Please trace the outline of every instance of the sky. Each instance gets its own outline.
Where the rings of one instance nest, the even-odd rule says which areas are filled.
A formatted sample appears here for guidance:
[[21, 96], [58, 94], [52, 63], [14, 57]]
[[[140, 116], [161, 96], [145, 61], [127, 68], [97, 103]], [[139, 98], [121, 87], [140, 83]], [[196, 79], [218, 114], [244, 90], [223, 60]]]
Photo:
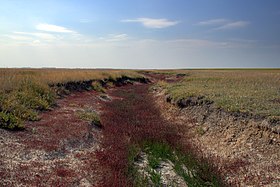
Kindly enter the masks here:
[[123, 68], [127, 69], [174, 68], [232, 68], [243, 67], [247, 68], [280, 67], [280, 0], [274, 0], [145, 0], [35, 0], [0, 0], [0, 67], [32, 67], [37, 68], [46, 67], [69, 68]]

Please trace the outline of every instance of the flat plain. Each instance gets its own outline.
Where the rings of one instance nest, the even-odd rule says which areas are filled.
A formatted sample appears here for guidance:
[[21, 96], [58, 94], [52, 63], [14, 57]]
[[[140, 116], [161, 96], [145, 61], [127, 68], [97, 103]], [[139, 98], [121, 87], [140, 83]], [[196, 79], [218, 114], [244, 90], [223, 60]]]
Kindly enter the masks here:
[[279, 134], [280, 102], [280, 69], [256, 69], [168, 70], [101, 70], [79, 69], [0, 69], [0, 133], [1, 161], [0, 174], [2, 179], [0, 185], [7, 186], [30, 185], [65, 186], [158, 186], [162, 185], [173, 186], [221, 186], [266, 185], [275, 186], [279, 185], [279, 154], [280, 139]]

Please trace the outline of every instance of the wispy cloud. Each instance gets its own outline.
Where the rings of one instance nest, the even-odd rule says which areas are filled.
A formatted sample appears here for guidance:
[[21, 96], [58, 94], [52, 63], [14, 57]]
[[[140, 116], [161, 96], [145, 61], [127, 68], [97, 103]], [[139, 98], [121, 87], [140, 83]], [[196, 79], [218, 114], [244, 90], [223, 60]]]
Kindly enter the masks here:
[[219, 27], [215, 28], [215, 30], [225, 30], [234, 29], [246, 27], [249, 23], [250, 22], [244, 21], [236, 21], [234, 22], [230, 22]]
[[218, 19], [213, 19], [199, 22], [197, 25], [204, 26], [209, 26], [216, 27], [212, 30], [227, 30], [241, 28], [245, 27], [250, 24], [249, 23], [248, 21], [238, 20], [239, 21], [234, 21], [227, 19], [222, 18]]
[[36, 29], [42, 31], [49, 32], [64, 33], [77, 33], [74, 31], [61, 26], [54, 25], [42, 23], [37, 25], [36, 24]]
[[13, 33], [18, 35], [21, 36], [31, 36], [41, 39], [50, 41], [51, 40], [56, 40], [57, 38], [55, 35], [47, 33], [39, 33], [35, 32], [37, 33], [25, 32], [13, 32]]
[[212, 19], [210, 20], [202, 21], [196, 24], [199, 25], [204, 26], [205, 24], [205, 26], [209, 25], [210, 26], [215, 25], [213, 26], [218, 25], [224, 24], [229, 22], [229, 20], [221, 18], [222, 19]]
[[128, 35], [126, 34], [109, 34], [111, 35], [107, 35], [109, 36], [105, 38], [105, 41], [110, 42], [116, 42], [123, 41], [128, 39]]
[[180, 22], [178, 21], [171, 21], [167, 19], [160, 19], [144, 18], [135, 18], [137, 19], [132, 19], [120, 20], [123, 22], [132, 22], [141, 23], [144, 27], [149, 28], [155, 28], [159, 29], [168, 27], [176, 25]]
[[6, 35], [4, 36], [13, 40], [20, 41], [28, 41], [32, 40], [32, 38], [27, 36], [13, 35]]
[[183, 48], [194, 49], [211, 48], [225, 48], [229, 47], [230, 44], [229, 43], [224, 41], [225, 42], [221, 42], [209, 40], [200, 39], [190, 38], [188, 39], [183, 39], [169, 40], [164, 42], [167, 43], [169, 47], [176, 48]]

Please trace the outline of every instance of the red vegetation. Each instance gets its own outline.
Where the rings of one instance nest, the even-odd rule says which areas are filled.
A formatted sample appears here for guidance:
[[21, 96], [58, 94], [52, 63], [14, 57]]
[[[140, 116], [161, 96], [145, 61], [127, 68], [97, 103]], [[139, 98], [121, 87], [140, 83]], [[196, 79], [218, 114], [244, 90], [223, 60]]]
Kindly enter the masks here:
[[103, 107], [104, 112], [101, 117], [101, 120], [104, 127], [103, 133], [104, 137], [102, 141], [103, 150], [98, 151], [97, 155], [100, 163], [105, 170], [107, 175], [105, 175], [101, 186], [132, 186], [132, 179], [127, 178], [128, 166], [128, 157], [129, 145], [141, 143], [144, 140], [163, 142], [170, 144], [172, 146], [177, 147], [180, 141], [179, 130], [177, 127], [167, 123], [161, 116], [160, 111], [155, 106], [153, 96], [148, 94], [148, 85], [129, 85], [111, 91], [111, 93], [114, 97], [122, 99], [116, 99], [109, 103], [105, 103]]
[[98, 109], [99, 105], [96, 91], [89, 91], [87, 92], [75, 92], [63, 99], [58, 100], [57, 106], [52, 110], [40, 114], [41, 121], [31, 122], [27, 122], [26, 126], [26, 130], [18, 132], [12, 132], [0, 129], [0, 149], [1, 147], [0, 160], [0, 186], [16, 186], [20, 185], [33, 186], [75, 186], [79, 185], [82, 179], [86, 179], [91, 184], [95, 184], [100, 174], [100, 170], [95, 157], [95, 151], [98, 147], [99, 132], [93, 129], [88, 122], [80, 119], [77, 115], [75, 111], [85, 108], [91, 108]]
[[[103, 176], [102, 183], [98, 184], [101, 186], [133, 186], [133, 179], [129, 178], [128, 167], [128, 155], [130, 146], [140, 144], [145, 140], [168, 143], [171, 146], [175, 148], [179, 148], [182, 153], [192, 154], [199, 162], [208, 165], [201, 173], [201, 178], [208, 181], [210, 176], [209, 173], [216, 175], [216, 177], [223, 176], [225, 179], [226, 173], [233, 172], [233, 173], [243, 168], [249, 164], [242, 160], [237, 160], [233, 162], [229, 162], [221, 168], [217, 168], [217, 166], [225, 162], [221, 158], [207, 155], [194, 144], [188, 136], [193, 136], [187, 133], [182, 136], [182, 132], [186, 132], [186, 130], [174, 123], [166, 121], [157, 107], [156, 108], [155, 100], [152, 95], [148, 91], [149, 85], [128, 85], [116, 89], [110, 90], [109, 94], [116, 99], [111, 102], [107, 102], [103, 104], [103, 112], [101, 119], [103, 126], [102, 150], [97, 151], [97, 157], [100, 164], [106, 175]], [[190, 119], [189, 123], [195, 123]], [[230, 185], [238, 185], [236, 184], [227, 184]]]

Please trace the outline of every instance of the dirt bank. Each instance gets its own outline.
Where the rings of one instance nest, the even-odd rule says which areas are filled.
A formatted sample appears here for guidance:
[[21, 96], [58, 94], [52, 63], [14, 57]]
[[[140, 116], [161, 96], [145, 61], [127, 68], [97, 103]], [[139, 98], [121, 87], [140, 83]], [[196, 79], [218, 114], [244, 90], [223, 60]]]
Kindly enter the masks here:
[[280, 143], [279, 126], [272, 126], [266, 119], [232, 114], [214, 108], [211, 102], [197, 104], [197, 102], [191, 100], [181, 101], [181, 103], [170, 103], [170, 99], [162, 91], [156, 90], [155, 97], [165, 119], [174, 122], [181, 128], [183, 136], [192, 141], [205, 156], [217, 163], [220, 168], [225, 180], [234, 186], [280, 186]]

